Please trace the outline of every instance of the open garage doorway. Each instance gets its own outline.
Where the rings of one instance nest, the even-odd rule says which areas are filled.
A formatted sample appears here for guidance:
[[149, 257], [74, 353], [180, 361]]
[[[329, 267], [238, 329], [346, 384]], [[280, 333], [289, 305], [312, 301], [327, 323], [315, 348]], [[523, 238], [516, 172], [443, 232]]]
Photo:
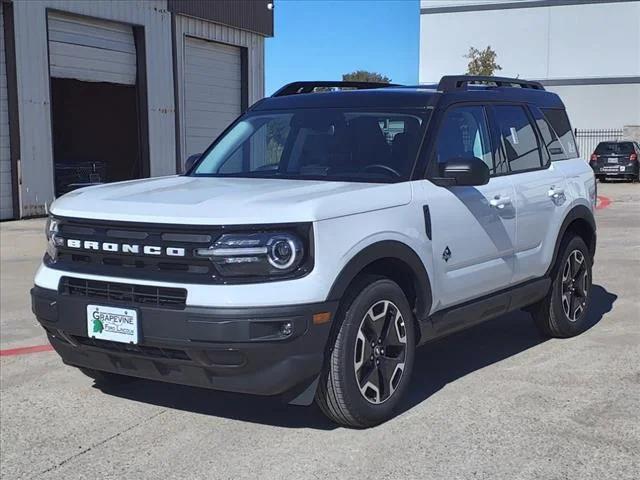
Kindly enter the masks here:
[[69, 79], [51, 78], [51, 88], [53, 135], [53, 148], [56, 197], [80, 187], [95, 184], [139, 178], [145, 175], [140, 146], [138, 103], [135, 86], [106, 83], [85, 82]]
[[59, 196], [80, 187], [96, 184], [140, 178], [149, 175], [145, 58], [144, 31], [139, 27], [111, 21], [56, 11], [48, 11], [48, 36], [55, 195]]

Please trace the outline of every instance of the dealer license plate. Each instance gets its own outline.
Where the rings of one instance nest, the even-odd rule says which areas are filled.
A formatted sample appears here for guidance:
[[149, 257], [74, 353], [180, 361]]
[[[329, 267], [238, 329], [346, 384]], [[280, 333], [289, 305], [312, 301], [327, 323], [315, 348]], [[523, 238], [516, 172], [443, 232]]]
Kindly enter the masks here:
[[608, 163], [611, 164], [618, 164], [618, 158], [608, 158]]
[[124, 343], [138, 344], [138, 324], [137, 311], [133, 309], [119, 308], [95, 305], [87, 305], [87, 328], [88, 336], [93, 338]]

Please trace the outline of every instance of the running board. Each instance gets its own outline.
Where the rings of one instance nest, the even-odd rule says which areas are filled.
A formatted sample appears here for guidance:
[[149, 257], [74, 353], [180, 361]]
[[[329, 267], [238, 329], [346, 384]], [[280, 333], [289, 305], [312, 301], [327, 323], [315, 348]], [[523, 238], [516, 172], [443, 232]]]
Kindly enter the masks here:
[[540, 278], [499, 292], [453, 307], [437, 312], [430, 317], [431, 322], [424, 322], [422, 332], [421, 343], [439, 338], [461, 330], [465, 329], [507, 313], [530, 305], [544, 298], [549, 290], [551, 283], [550, 278]]

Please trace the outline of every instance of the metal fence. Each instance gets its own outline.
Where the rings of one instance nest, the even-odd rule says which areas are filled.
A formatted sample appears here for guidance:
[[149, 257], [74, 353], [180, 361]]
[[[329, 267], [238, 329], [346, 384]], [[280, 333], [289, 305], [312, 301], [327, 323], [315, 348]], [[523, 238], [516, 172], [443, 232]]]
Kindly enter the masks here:
[[605, 141], [613, 141], [622, 140], [623, 136], [623, 128], [617, 128], [615, 129], [575, 129], [575, 135], [578, 146], [578, 150], [582, 158], [587, 161], [589, 160], [591, 155], [599, 143]]

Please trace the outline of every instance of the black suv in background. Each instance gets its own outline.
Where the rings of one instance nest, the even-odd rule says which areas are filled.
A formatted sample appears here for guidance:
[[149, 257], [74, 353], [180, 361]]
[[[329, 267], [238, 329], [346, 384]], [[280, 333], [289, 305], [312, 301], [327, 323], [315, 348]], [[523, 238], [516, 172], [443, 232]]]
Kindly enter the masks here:
[[626, 178], [635, 181], [640, 181], [640, 168], [639, 164], [640, 150], [640, 144], [630, 141], [609, 141], [599, 143], [590, 159], [590, 165], [594, 171], [595, 176], [601, 181], [606, 181], [608, 177]]

